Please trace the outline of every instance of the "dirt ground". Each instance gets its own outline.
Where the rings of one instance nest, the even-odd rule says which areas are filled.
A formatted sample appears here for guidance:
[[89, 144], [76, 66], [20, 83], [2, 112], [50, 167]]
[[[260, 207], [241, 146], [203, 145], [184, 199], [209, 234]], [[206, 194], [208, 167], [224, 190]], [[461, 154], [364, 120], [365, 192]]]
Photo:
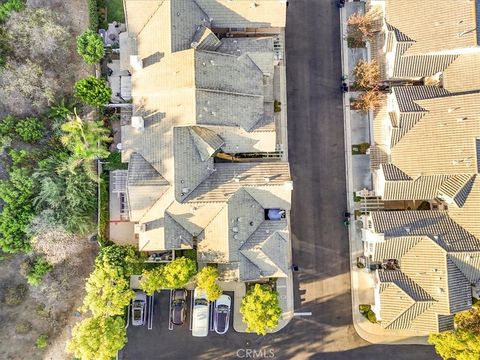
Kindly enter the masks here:
[[[0, 268], [0, 329], [0, 359], [13, 360], [49, 359], [54, 360], [72, 359], [72, 356], [65, 353], [65, 342], [70, 336], [71, 327], [80, 319], [77, 310], [82, 303], [85, 279], [92, 270], [94, 258], [97, 250], [97, 245], [83, 239], [82, 245], [83, 249], [78, 256], [82, 259], [76, 264], [67, 261], [56, 266], [39, 287], [28, 286], [24, 277], [20, 272], [20, 265], [28, 256], [24, 254], [6, 255], [1, 253]], [[27, 5], [33, 7], [44, 7], [52, 9], [60, 15], [62, 24], [67, 27], [72, 34], [71, 55], [65, 60], [68, 65], [66, 70], [54, 68], [64, 90], [63, 96], [72, 93], [74, 82], [94, 72], [93, 66], [86, 66], [75, 51], [75, 37], [87, 28], [88, 22], [87, 0], [27, 0]], [[24, 300], [18, 305], [5, 305], [5, 297], [7, 289], [18, 286], [22, 286], [27, 289]], [[35, 345], [37, 337], [43, 334], [49, 335], [49, 346], [45, 349], [38, 349]]]
[[[69, 337], [72, 326], [79, 320], [77, 310], [82, 303], [85, 279], [93, 269], [93, 262], [97, 249], [96, 245], [83, 240], [83, 250], [79, 255], [83, 260], [78, 264], [64, 263], [56, 266], [52, 272], [47, 275], [43, 283], [39, 287], [28, 286], [24, 277], [20, 272], [21, 263], [28, 257], [24, 254], [8, 255], [0, 262], [0, 297], [2, 301], [0, 305], [0, 321], [2, 325], [0, 329], [0, 359], [16, 360], [45, 359], [59, 360], [72, 358], [64, 352], [66, 341]], [[5, 297], [8, 288], [15, 287], [22, 285], [28, 289], [24, 301], [18, 305], [5, 305]], [[49, 346], [43, 350], [36, 348], [35, 341], [42, 333], [49, 336]], [[24, 324], [32, 328], [26, 333], [19, 328]]]

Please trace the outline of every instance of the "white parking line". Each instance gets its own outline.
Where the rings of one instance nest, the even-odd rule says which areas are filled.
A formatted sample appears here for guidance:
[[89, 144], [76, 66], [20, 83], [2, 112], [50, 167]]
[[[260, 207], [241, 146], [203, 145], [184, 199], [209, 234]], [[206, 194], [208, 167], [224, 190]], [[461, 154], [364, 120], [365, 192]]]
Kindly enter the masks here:
[[214, 329], [214, 323], [213, 319], [214, 315], [214, 312], [216, 301], [215, 302], [211, 302], [209, 303], [210, 309], [210, 314], [209, 318], [210, 326], [210, 331], [213, 331]]
[[130, 311], [131, 305], [130, 303], [127, 307], [127, 319], [125, 329], [127, 329], [129, 325], [130, 319]]
[[192, 331], [193, 315], [194, 299], [193, 292], [191, 292], [191, 296], [189, 317], [190, 319], [189, 330]]
[[148, 306], [149, 306], [148, 310], [147, 323], [147, 329], [152, 331], [153, 327], [154, 304], [155, 292], [150, 298], [149, 296], [149, 301]]
[[169, 321], [168, 328], [169, 330], [173, 330], [173, 325], [171, 317], [172, 311], [172, 302], [173, 290], [170, 291], [169, 308], [169, 312], [168, 323]]

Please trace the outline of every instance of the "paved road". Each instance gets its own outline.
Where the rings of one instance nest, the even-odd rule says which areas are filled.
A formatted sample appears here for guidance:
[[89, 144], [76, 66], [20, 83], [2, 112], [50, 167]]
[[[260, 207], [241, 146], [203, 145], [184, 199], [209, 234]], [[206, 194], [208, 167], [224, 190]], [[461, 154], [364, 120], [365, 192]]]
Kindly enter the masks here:
[[[294, 183], [292, 219], [293, 261], [301, 266], [295, 280], [296, 288], [296, 305], [298, 311], [312, 311], [314, 316], [295, 319], [281, 332], [263, 337], [247, 334], [238, 334], [231, 331], [225, 336], [211, 334], [206, 338], [192, 338], [187, 328], [168, 331], [167, 314], [157, 314], [153, 331], [139, 330], [129, 327], [128, 332], [129, 342], [119, 358], [141, 360], [168, 359], [249, 359], [269, 358], [280, 359], [362, 360], [381, 358], [394, 358], [398, 360], [430, 360], [435, 358], [432, 348], [417, 346], [372, 346], [357, 336], [352, 325], [347, 233], [342, 223], [342, 215], [346, 204], [342, 104], [339, 88], [340, 68], [339, 13], [331, 0], [291, 0], [288, 10], [286, 47], [287, 51], [288, 110], [290, 159]], [[169, 307], [166, 297], [160, 297], [157, 308], [160, 312]]]

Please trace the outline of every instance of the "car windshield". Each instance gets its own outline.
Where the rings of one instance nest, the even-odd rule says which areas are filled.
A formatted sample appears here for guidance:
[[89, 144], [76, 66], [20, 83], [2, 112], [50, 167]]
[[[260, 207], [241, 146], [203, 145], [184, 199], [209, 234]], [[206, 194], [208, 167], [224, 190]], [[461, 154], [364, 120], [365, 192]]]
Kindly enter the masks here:
[[185, 301], [181, 299], [176, 299], [178, 300], [174, 300], [173, 304], [175, 305], [173, 306], [180, 307], [184, 304]]
[[217, 312], [222, 313], [227, 313], [229, 311], [229, 307], [226, 305], [219, 305], [217, 308]]
[[139, 320], [141, 317], [141, 310], [139, 309], [134, 309], [133, 313], [133, 317], [135, 320]]
[[208, 305], [208, 303], [206, 299], [196, 299], [195, 301], [195, 305], [206, 305], [204, 306]]

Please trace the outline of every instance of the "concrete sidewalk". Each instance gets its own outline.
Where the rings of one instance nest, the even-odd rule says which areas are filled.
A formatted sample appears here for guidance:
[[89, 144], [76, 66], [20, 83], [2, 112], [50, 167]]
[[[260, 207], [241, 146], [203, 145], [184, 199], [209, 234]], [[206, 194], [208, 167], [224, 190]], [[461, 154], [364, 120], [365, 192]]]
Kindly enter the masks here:
[[[357, 220], [350, 223], [349, 230], [350, 267], [351, 280], [352, 310], [353, 324], [358, 335], [368, 342], [375, 344], [413, 344], [428, 345], [426, 336], [412, 336], [411, 332], [387, 330], [376, 324], [370, 323], [358, 310], [360, 304], [373, 304], [373, 297], [375, 282], [373, 273], [369, 273], [364, 269], [356, 268], [357, 257], [363, 255], [363, 243], [361, 239], [361, 233], [362, 223]], [[347, 201], [349, 211], [353, 214], [359, 207], [359, 203], [354, 203], [354, 192], [364, 187], [372, 189], [369, 155], [352, 155], [352, 144], [371, 143], [371, 116], [350, 110], [350, 99], [353, 93], [344, 93], [345, 152], [347, 184]], [[349, 82], [353, 82], [352, 71], [359, 59], [368, 59], [368, 49], [348, 49], [346, 35], [346, 23], [348, 16], [356, 12], [364, 12], [364, 2], [347, 2], [345, 7], [340, 10], [342, 60], [343, 74], [349, 74]]]

